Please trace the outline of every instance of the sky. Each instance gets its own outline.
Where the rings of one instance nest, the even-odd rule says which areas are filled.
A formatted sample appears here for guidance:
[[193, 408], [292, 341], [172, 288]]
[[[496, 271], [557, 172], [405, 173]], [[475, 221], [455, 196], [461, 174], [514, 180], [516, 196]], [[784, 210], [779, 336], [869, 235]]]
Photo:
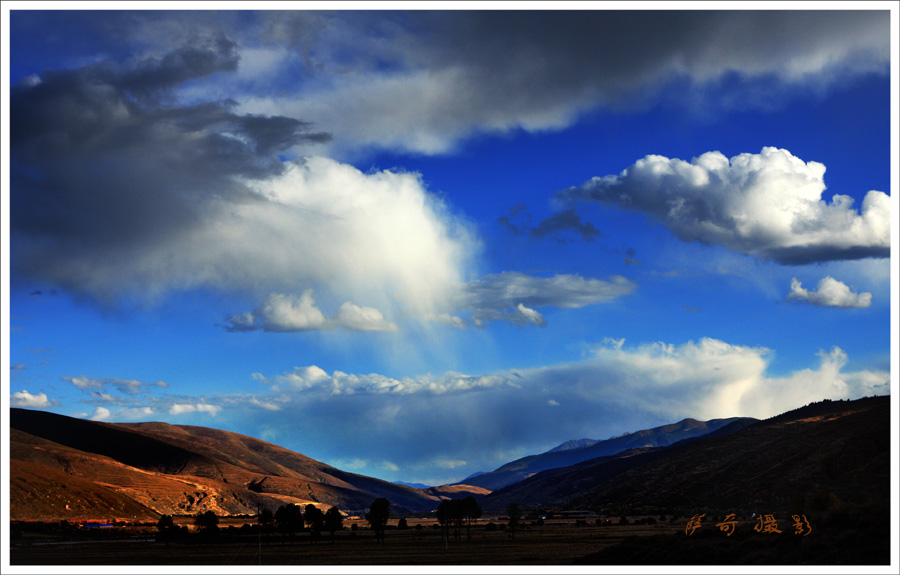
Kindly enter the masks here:
[[890, 256], [897, 223], [897, 68], [890, 60], [895, 3], [854, 3], [857, 11], [743, 10], [707, 11], [609, 10], [610, 5], [581, 3], [571, 10], [351, 10], [169, 11], [182, 3], [147, 11], [63, 11], [50, 4], [4, 3], [4, 309], [4, 404], [106, 422], [159, 421], [224, 429], [264, 439], [342, 469], [394, 481], [443, 485], [577, 438], [602, 439], [687, 418], [770, 417], [814, 401], [889, 394], [897, 379], [891, 370], [898, 267]]

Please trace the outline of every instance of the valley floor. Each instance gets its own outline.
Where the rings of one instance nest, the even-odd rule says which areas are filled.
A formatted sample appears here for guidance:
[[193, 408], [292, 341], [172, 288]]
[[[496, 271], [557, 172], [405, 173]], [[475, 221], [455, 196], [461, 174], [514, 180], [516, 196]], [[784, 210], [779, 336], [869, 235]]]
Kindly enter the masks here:
[[310, 543], [308, 534], [300, 534], [294, 543], [283, 543], [278, 534], [260, 542], [256, 536], [221, 537], [219, 542], [203, 544], [199, 542], [173, 542], [169, 545], [155, 541], [107, 541], [14, 543], [10, 550], [11, 565], [296, 565], [566, 565], [618, 543], [627, 537], [657, 535], [683, 531], [683, 525], [629, 526], [577, 526], [560, 523], [519, 530], [513, 538], [509, 532], [487, 531], [480, 525], [473, 527], [471, 540], [467, 541], [464, 532], [459, 541], [444, 542], [440, 530], [431, 528], [388, 531], [384, 543], [378, 543], [366, 528], [355, 535], [348, 530], [338, 533], [333, 543], [326, 533], [318, 543]]
[[514, 539], [509, 532], [488, 530], [482, 523], [473, 527], [471, 540], [443, 540], [440, 530], [428, 525], [416, 530], [414, 519], [409, 530], [388, 529], [385, 542], [380, 544], [368, 529], [338, 532], [333, 542], [327, 533], [317, 542], [311, 544], [308, 533], [298, 534], [292, 543], [275, 534], [265, 538], [253, 534], [221, 534], [216, 541], [205, 543], [194, 537], [166, 544], [152, 539], [152, 531], [130, 539], [83, 540], [25, 537], [14, 539], [10, 551], [10, 565], [55, 566], [88, 565], [185, 565], [254, 566], [315, 565], [354, 566], [375, 565], [540, 565], [617, 564], [621, 565], [708, 564], [734, 565], [749, 564], [884, 564], [889, 561], [890, 543], [884, 532], [878, 536], [853, 529], [843, 534], [833, 523], [807, 539], [795, 536], [788, 529], [781, 535], [754, 533], [750, 524], [739, 525], [739, 534], [731, 539], [715, 528], [688, 537], [683, 521], [650, 525], [605, 526], [552, 523], [517, 531]]

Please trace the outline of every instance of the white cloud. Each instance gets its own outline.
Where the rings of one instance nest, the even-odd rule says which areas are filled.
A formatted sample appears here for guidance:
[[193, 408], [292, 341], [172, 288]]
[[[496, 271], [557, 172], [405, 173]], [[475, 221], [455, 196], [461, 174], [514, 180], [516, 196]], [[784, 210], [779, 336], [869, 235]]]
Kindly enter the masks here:
[[254, 375], [256, 379], [272, 386], [277, 391], [309, 391], [320, 394], [341, 395], [407, 395], [421, 393], [436, 395], [502, 386], [516, 386], [507, 376], [495, 375], [471, 376], [450, 371], [440, 378], [429, 375], [413, 378], [402, 378], [398, 379], [378, 374], [350, 374], [336, 370], [330, 375], [316, 365], [304, 367], [299, 367], [290, 372], [276, 376], [271, 380], [259, 374]]
[[95, 408], [93, 415], [91, 415], [90, 420], [95, 421], [103, 421], [108, 420], [111, 415], [110, 410], [101, 406]]
[[827, 275], [820, 280], [815, 291], [806, 290], [797, 278], [792, 278], [790, 292], [786, 297], [786, 301], [804, 301], [812, 305], [845, 309], [870, 307], [872, 303], [872, 294], [868, 292], [860, 293], [852, 292], [849, 286]]
[[76, 387], [82, 390], [95, 389], [100, 389], [104, 386], [102, 380], [95, 378], [89, 378], [85, 376], [69, 377], [64, 376], [62, 379], [71, 383]]
[[40, 393], [33, 395], [26, 390], [12, 393], [10, 397], [10, 407], [43, 409], [51, 407], [58, 404], [55, 400], [50, 400], [45, 393]]
[[337, 311], [333, 319], [335, 324], [356, 331], [397, 331], [397, 326], [391, 322], [387, 321], [379, 310], [374, 308], [358, 306], [350, 302], [344, 302]]
[[379, 309], [355, 305], [348, 301], [343, 303], [331, 318], [327, 318], [317, 306], [313, 297], [313, 289], [306, 289], [299, 298], [293, 295], [273, 293], [266, 297], [256, 310], [230, 316], [222, 327], [228, 331], [245, 331], [262, 330], [268, 332], [293, 332], [319, 330], [328, 330], [338, 327], [361, 332], [378, 332], [397, 331], [398, 327], [394, 323], [387, 321]]
[[259, 325], [264, 331], [286, 332], [324, 329], [327, 323], [325, 316], [317, 307], [312, 296], [312, 290], [308, 289], [298, 298], [294, 296], [272, 293], [264, 299], [259, 308], [252, 314], [243, 314], [232, 321], [240, 322], [245, 318], [249, 319], [251, 326]]
[[189, 413], [202, 412], [207, 413], [214, 417], [223, 409], [219, 406], [205, 403], [187, 404], [180, 404], [176, 403], [171, 406], [169, 410], [169, 414], [175, 416]]
[[596, 177], [581, 185], [558, 193], [557, 198], [563, 205], [573, 201], [593, 201], [642, 212], [655, 217], [682, 240], [722, 245], [737, 252], [761, 257], [785, 264], [796, 264], [870, 257], [888, 257], [890, 250], [890, 197], [881, 191], [868, 191], [858, 213], [850, 196], [834, 194], [830, 202], [823, 199], [825, 166], [815, 161], [804, 162], [786, 150], [766, 147], [758, 154], [744, 153], [729, 159], [719, 152], [708, 152], [688, 162], [654, 155], [647, 156], [617, 175]]

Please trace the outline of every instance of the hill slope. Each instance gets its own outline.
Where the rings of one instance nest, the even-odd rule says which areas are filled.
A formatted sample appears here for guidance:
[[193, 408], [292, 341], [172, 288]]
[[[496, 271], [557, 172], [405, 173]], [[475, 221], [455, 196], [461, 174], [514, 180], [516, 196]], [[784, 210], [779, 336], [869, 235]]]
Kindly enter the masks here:
[[387, 497], [397, 511], [434, 509], [442, 496], [341, 470], [270, 443], [239, 434], [195, 426], [178, 426], [160, 423], [114, 424], [82, 420], [40, 411], [10, 409], [11, 442], [10, 449], [11, 519], [153, 518], [163, 514], [191, 514], [210, 509], [220, 515], [256, 514], [258, 505], [274, 509], [285, 503], [332, 505], [349, 512], [366, 510], [376, 497]]

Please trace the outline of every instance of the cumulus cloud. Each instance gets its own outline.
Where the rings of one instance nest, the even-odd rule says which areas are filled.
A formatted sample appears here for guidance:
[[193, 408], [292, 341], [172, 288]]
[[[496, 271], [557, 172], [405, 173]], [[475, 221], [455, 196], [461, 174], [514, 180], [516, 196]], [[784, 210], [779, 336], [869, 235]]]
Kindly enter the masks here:
[[95, 421], [104, 421], [109, 419], [111, 415], [110, 410], [101, 406], [95, 408], [93, 415], [91, 415], [90, 420]]
[[729, 159], [719, 152], [708, 152], [688, 162], [655, 155], [646, 156], [619, 174], [593, 178], [582, 185], [558, 192], [556, 198], [563, 205], [578, 201], [597, 202], [650, 215], [665, 225], [682, 241], [722, 245], [739, 253], [756, 256], [783, 264], [803, 264], [835, 260], [888, 257], [890, 253], [890, 196], [880, 191], [868, 191], [858, 212], [850, 196], [834, 194], [830, 202], [823, 199], [825, 166], [815, 161], [805, 162], [783, 149], [766, 147], [758, 154], [744, 153]]
[[11, 407], [26, 408], [43, 409], [58, 405], [57, 401], [49, 399], [45, 393], [40, 393], [33, 395], [26, 390], [12, 393], [10, 397], [10, 403]]
[[[183, 84], [233, 72], [240, 57], [236, 42], [220, 37], [123, 64], [105, 61], [80, 68], [42, 73], [38, 81], [17, 83], [11, 93], [12, 215], [11, 237], [16, 246], [14, 264], [25, 273], [106, 302], [125, 297], [152, 299], [170, 291], [203, 287], [263, 297], [271, 293], [290, 294], [299, 285], [355, 305], [364, 297], [372, 308], [344, 308], [340, 315], [349, 326], [366, 329], [379, 324], [372, 309], [393, 313], [395, 307], [418, 314], [434, 311], [447, 295], [448, 286], [460, 282], [477, 243], [465, 224], [453, 215], [416, 174], [390, 171], [364, 173], [348, 165], [320, 157], [285, 162], [279, 154], [329, 139], [306, 122], [280, 114], [240, 114], [234, 101], [181, 101], [177, 95]], [[302, 318], [302, 308], [272, 310], [271, 329], [290, 329], [322, 321], [315, 314]], [[247, 316], [233, 324], [238, 328], [252, 320]]]
[[332, 318], [327, 318], [317, 306], [313, 297], [313, 290], [309, 289], [303, 292], [300, 297], [274, 293], [267, 296], [256, 310], [230, 316], [223, 327], [228, 331], [246, 331], [261, 330], [269, 332], [292, 332], [318, 330], [326, 330], [339, 327], [362, 332], [387, 331], [397, 331], [397, 326], [386, 319], [378, 309], [360, 306], [345, 301], [337, 310]]
[[827, 275], [819, 281], [816, 291], [803, 288], [801, 282], [796, 278], [792, 278], [790, 292], [786, 297], [786, 301], [793, 301], [806, 302], [812, 305], [845, 309], [870, 307], [872, 303], [872, 294], [868, 292], [860, 293], [852, 292], [849, 286]]
[[175, 416], [196, 412], [207, 413], [211, 416], [215, 417], [222, 409], [221, 406], [205, 403], [188, 404], [176, 403], [169, 408], [169, 414]]
[[720, 89], [719, 81], [730, 74], [742, 78], [729, 100], [753, 107], [752, 92], [783, 93], [804, 82], [827, 87], [865, 73], [887, 74], [890, 50], [889, 13], [873, 11], [562, 11], [484, 11], [300, 14], [268, 13], [272, 38], [293, 39], [307, 66], [318, 74], [303, 84], [303, 99], [287, 93], [283, 98], [261, 97], [245, 100], [246, 109], [259, 114], [288, 109], [292, 115], [311, 119], [336, 134], [336, 145], [396, 148], [424, 153], [448, 153], [462, 139], [483, 132], [552, 130], [567, 127], [583, 112], [602, 106], [620, 108], [669, 94], [665, 87], [680, 79], [700, 91]]

